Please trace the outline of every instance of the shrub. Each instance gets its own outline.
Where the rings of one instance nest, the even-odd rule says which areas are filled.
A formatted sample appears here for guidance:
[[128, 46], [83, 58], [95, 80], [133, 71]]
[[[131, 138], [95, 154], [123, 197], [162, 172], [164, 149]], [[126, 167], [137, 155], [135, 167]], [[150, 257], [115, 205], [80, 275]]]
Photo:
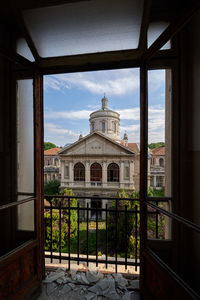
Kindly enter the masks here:
[[[78, 201], [74, 196], [72, 190], [70, 190], [64, 189], [64, 193], [63, 194], [67, 196], [71, 196], [74, 197], [69, 199], [71, 200], [66, 199], [62, 200], [55, 197], [52, 201], [53, 207], [55, 206], [59, 206], [61, 201], [62, 204], [61, 209], [61, 251], [65, 246], [67, 242], [68, 244], [68, 240], [69, 226], [68, 228], [69, 220], [69, 209], [62, 209], [62, 207], [68, 207], [70, 200], [70, 207], [77, 207], [77, 201]], [[53, 209], [52, 216], [52, 250], [55, 251], [59, 251], [60, 237], [59, 228], [60, 222], [59, 213], [59, 209]], [[47, 213], [46, 211], [44, 215], [45, 231], [45, 249], [46, 251], [50, 251], [51, 243], [51, 215], [49, 210]], [[77, 210], [71, 209], [70, 210], [70, 239], [72, 239], [77, 236]]]
[[[140, 229], [140, 215], [138, 211], [137, 216], [137, 222], [136, 219], [136, 213], [129, 213], [119, 212], [117, 216], [117, 243], [118, 253], [120, 253], [121, 257], [125, 257], [125, 251], [127, 250], [128, 257], [133, 258], [135, 257], [136, 249], [136, 227], [137, 229], [137, 256], [139, 256], [140, 244], [139, 227]], [[140, 210], [140, 202], [136, 201], [130, 201], [129, 198], [139, 198], [139, 194], [134, 191], [129, 196], [122, 188], [117, 194], [117, 198], [127, 198], [127, 200], [118, 200], [118, 210], [125, 210], [125, 206], [127, 207], [127, 211], [132, 210]], [[108, 221], [109, 243], [109, 250], [111, 254], [114, 254], [115, 244], [115, 230], [116, 214], [111, 211], [108, 215]], [[155, 238], [156, 232], [156, 219], [155, 214], [151, 215], [148, 215], [147, 226], [148, 234], [148, 238]], [[164, 231], [165, 221], [164, 216], [158, 215], [158, 238], [164, 238]], [[158, 196], [158, 192], [149, 187], [147, 192], [148, 196]], [[115, 209], [115, 200], [114, 200], [110, 209]], [[164, 193], [163, 191], [159, 191], [159, 196], [162, 197]], [[154, 210], [148, 207], [148, 211], [154, 211]], [[128, 225], [126, 230], [125, 223]], [[159, 206], [163, 206], [160, 203]]]
[[[135, 253], [135, 244], [134, 239], [136, 228], [136, 213], [132, 213], [118, 212], [117, 219], [117, 243], [118, 253], [121, 253], [123, 257], [126, 249], [128, 253]], [[132, 201], [128, 198], [136, 198], [137, 194], [134, 190], [131, 195], [126, 194], [125, 190], [120, 190], [117, 194], [117, 198], [127, 198], [127, 200], [119, 200], [117, 208], [119, 210], [125, 210], [125, 207], [127, 207], [127, 211], [136, 209], [136, 205], [139, 209], [139, 205], [137, 201]], [[108, 215], [108, 220], [109, 242], [109, 251], [114, 254], [115, 243], [116, 225], [115, 227], [116, 219], [116, 213], [110, 212]], [[137, 215], [137, 228], [139, 229], [140, 217], [138, 212]], [[110, 209], [115, 209], [115, 200], [114, 200]], [[138, 232], [138, 240], [139, 238], [139, 231]], [[127, 226], [124, 226], [126, 222]]]
[[44, 194], [49, 195], [57, 195], [59, 194], [60, 186], [60, 181], [59, 181], [55, 179], [56, 180], [52, 180], [48, 182], [44, 185]]

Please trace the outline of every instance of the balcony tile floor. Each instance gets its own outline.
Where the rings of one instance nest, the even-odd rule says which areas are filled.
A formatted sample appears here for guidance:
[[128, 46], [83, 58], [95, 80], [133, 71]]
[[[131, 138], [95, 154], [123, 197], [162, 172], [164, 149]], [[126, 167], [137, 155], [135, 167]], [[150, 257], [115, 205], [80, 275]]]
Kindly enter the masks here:
[[64, 268], [59, 268], [54, 271], [49, 273], [43, 282], [43, 286], [42, 293], [37, 300], [55, 300], [57, 299], [62, 300], [66, 299], [73, 300], [98, 300], [102, 299], [121, 300], [140, 300], [139, 289], [139, 280], [135, 279], [127, 279], [123, 277], [121, 273], [105, 274], [101, 273], [95, 270], [88, 270], [85, 272], [78, 271], [75, 269], [68, 271]]

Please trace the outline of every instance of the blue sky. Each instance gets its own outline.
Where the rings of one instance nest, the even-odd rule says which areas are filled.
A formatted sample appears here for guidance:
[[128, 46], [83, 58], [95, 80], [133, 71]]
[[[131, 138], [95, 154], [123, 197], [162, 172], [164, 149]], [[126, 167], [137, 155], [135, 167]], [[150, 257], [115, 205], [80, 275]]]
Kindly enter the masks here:
[[[90, 113], [100, 108], [102, 98], [105, 92], [109, 101], [108, 104], [109, 108], [115, 110], [120, 113], [120, 134], [121, 138], [126, 130], [129, 138], [129, 142], [139, 142], [139, 69], [122, 69], [118, 70], [88, 72], [53, 75], [45, 76], [44, 83], [44, 140], [52, 142], [58, 146], [62, 146], [68, 143], [73, 143], [78, 139], [80, 132], [84, 135], [89, 134], [89, 117]], [[164, 124], [165, 88], [165, 72], [162, 70], [149, 71], [149, 142], [164, 141]]]

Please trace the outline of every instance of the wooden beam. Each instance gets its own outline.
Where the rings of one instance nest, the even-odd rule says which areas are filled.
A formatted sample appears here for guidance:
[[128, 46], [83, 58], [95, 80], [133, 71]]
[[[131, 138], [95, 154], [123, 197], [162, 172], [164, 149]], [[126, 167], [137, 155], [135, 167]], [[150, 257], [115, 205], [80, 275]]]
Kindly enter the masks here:
[[200, 1], [193, 1], [193, 5], [181, 12], [179, 16], [169, 25], [166, 29], [157, 39], [146, 51], [142, 56], [141, 58], [141, 62], [143, 62], [151, 58], [158, 50], [164, 46], [166, 42], [172, 38], [190, 19], [194, 14], [200, 7]]
[[13, 10], [15, 11], [15, 15], [16, 21], [19, 27], [20, 31], [22, 35], [25, 39], [35, 60], [37, 62], [40, 58], [40, 57], [33, 41], [25, 24], [24, 19], [22, 15], [21, 11], [20, 11], [16, 8]]
[[141, 291], [145, 286], [144, 269], [143, 270], [144, 264], [144, 257], [143, 257], [146, 246], [147, 236], [147, 208], [145, 203], [147, 196], [147, 158], [148, 152], [147, 148], [148, 140], [148, 102], [147, 79], [147, 69], [144, 63], [140, 68], [140, 267], [140, 287]]
[[151, 11], [152, 0], [144, 0], [143, 16], [142, 19], [140, 34], [139, 45], [138, 47], [140, 52], [141, 53], [143, 54], [147, 47], [147, 32], [149, 24], [149, 20]]
[[35, 145], [35, 181], [36, 207], [35, 205], [36, 212], [35, 216], [36, 224], [36, 239], [38, 243], [37, 252], [37, 270], [38, 278], [41, 284], [44, 274], [44, 222], [43, 218], [44, 212], [44, 196], [43, 185], [44, 187], [43, 179], [44, 175], [43, 174], [43, 168], [44, 164], [43, 157], [44, 150], [43, 145], [43, 89], [43, 78], [39, 72], [35, 72], [34, 81], [34, 119]]
[[97, 53], [76, 55], [59, 57], [49, 58], [41, 58], [39, 62], [38, 61], [38, 66], [43, 74], [51, 74], [68, 72], [93, 71], [98, 70], [109, 69], [114, 68], [112, 69], [131, 67], [139, 67], [139, 57], [140, 57], [138, 49], [130, 50], [116, 51]]

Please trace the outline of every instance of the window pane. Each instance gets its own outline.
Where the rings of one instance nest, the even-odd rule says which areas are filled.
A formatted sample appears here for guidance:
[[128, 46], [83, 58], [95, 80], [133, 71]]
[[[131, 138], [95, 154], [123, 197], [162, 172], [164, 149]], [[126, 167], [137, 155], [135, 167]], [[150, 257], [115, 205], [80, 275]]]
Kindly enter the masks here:
[[[23, 204], [21, 204], [16, 207], [11, 208], [2, 210], [0, 211], [1, 231], [0, 229], [1, 235], [1, 239], [0, 256], [8, 253], [12, 250], [35, 237], [34, 226], [34, 200]], [[21, 195], [20, 199], [21, 201], [22, 197]], [[26, 198], [28, 197], [23, 197]]]
[[27, 80], [19, 80], [17, 83], [17, 192], [19, 193], [23, 192], [24, 193], [34, 193], [34, 135], [33, 112], [33, 79]]
[[[17, 209], [18, 210], [17, 214], [18, 218], [18, 230], [27, 231], [34, 231], [34, 201], [29, 202], [22, 204], [24, 205], [19, 205]], [[20, 196], [19, 195], [18, 200], [21, 200], [27, 198], [27, 196]]]
[[[154, 43], [157, 38], [161, 35], [164, 30], [168, 27], [169, 23], [165, 22], [152, 22], [154, 23], [150, 23], [149, 25], [147, 37], [148, 44], [148, 48]], [[170, 41], [169, 41], [159, 50], [164, 50], [169, 49], [171, 48], [170, 43]]]
[[43, 57], [71, 55], [85, 53], [90, 53], [129, 49], [134, 49], [138, 47], [143, 5], [143, 1], [139, 0], [96, 0], [92, 1], [84, 1], [66, 4], [58, 6], [33, 9], [24, 11], [24, 20], [39, 53]]
[[149, 196], [156, 196], [160, 197], [165, 196], [171, 197], [171, 70], [153, 70], [148, 72], [148, 88], [149, 92], [148, 99], [149, 97], [148, 122], [148, 142], [149, 146], [148, 167], [148, 184], [153, 190], [153, 195]]

